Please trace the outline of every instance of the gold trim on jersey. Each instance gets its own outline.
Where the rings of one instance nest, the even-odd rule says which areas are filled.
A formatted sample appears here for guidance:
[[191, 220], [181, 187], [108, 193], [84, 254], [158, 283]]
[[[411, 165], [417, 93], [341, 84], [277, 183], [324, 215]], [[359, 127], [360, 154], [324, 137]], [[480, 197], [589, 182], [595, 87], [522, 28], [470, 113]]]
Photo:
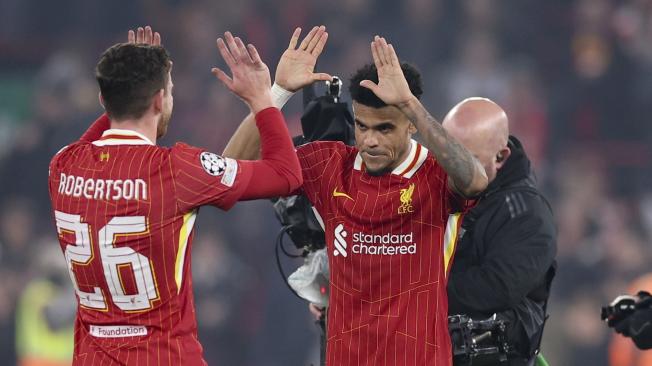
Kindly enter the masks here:
[[187, 213], [183, 216], [183, 223], [180, 230], [179, 239], [178, 251], [176, 256], [175, 267], [175, 280], [177, 287], [177, 293], [180, 293], [183, 277], [183, 270], [187, 248], [188, 240], [193, 228], [194, 224], [196, 218], [197, 210], [194, 210]]
[[460, 213], [450, 214], [449, 216], [444, 237], [444, 273], [447, 277], [449, 267], [453, 257], [455, 251], [455, 247], [457, 243], [458, 230], [459, 226], [458, 224], [461, 217]]

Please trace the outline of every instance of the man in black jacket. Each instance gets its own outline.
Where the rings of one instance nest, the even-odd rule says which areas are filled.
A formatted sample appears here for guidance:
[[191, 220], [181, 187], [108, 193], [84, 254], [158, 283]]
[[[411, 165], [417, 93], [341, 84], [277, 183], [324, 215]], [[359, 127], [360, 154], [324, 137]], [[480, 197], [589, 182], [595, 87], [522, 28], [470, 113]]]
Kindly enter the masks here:
[[488, 187], [478, 198], [477, 205], [464, 217], [455, 255], [448, 282], [449, 314], [465, 314], [476, 320], [487, 319], [494, 314], [508, 322], [508, 337], [511, 345], [515, 348], [509, 359], [509, 366], [533, 364], [534, 356], [539, 347], [546, 315], [546, 306], [551, 281], [554, 274], [554, 259], [556, 252], [556, 231], [551, 210], [546, 200], [538, 190], [530, 163], [520, 142], [514, 136], [509, 136], [507, 116], [499, 106], [487, 99], [471, 98], [460, 103], [447, 115], [443, 123], [447, 131], [457, 139], [478, 158], [485, 168], [490, 183]]

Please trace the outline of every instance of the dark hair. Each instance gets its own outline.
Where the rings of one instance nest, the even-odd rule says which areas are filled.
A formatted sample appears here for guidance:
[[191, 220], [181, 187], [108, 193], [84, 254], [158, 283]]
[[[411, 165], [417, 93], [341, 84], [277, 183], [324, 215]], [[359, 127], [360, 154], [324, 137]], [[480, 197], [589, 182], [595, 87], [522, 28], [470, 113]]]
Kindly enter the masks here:
[[[366, 106], [377, 108], [385, 107], [387, 104], [380, 99], [370, 90], [359, 85], [362, 80], [370, 80], [378, 84], [378, 75], [376, 67], [373, 63], [365, 65], [356, 71], [350, 79], [349, 90], [352, 99], [357, 102]], [[423, 93], [421, 76], [418, 70], [413, 66], [407, 63], [402, 63], [401, 68], [413, 95], [419, 99]]]
[[103, 53], [96, 67], [96, 76], [104, 102], [104, 106], [109, 116], [114, 119], [139, 118], [143, 116], [150, 104], [152, 98], [158, 91], [167, 87], [168, 75], [171, 65], [169, 54], [163, 47], [140, 44], [119, 43], [109, 48]]

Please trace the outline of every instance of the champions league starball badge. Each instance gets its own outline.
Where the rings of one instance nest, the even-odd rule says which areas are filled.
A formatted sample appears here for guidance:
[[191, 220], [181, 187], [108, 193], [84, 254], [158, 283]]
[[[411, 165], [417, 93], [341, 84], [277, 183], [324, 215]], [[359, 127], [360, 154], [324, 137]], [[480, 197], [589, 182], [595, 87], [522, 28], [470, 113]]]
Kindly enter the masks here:
[[202, 152], [200, 155], [200, 161], [205, 171], [209, 174], [213, 176], [217, 176], [221, 175], [225, 172], [227, 165], [226, 160], [222, 157], [216, 154], [209, 152]]

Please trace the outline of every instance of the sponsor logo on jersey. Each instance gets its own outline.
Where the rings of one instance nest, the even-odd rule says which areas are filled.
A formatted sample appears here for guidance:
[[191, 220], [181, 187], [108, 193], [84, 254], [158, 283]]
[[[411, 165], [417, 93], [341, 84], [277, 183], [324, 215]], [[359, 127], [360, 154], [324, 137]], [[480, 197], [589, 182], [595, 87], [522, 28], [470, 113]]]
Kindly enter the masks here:
[[109, 152], [101, 152], [100, 155], [100, 161], [103, 162], [108, 162], [110, 157], [110, 156]]
[[90, 334], [95, 337], [102, 338], [118, 338], [139, 336], [143, 336], [148, 334], [146, 326], [131, 326], [127, 325], [121, 326], [102, 326], [90, 325]]
[[[362, 232], [354, 232], [351, 238], [351, 244], [350, 251], [354, 254], [377, 255], [394, 255], [415, 254], [417, 249], [413, 239], [413, 233], [401, 234], [394, 234], [390, 233], [380, 234], [369, 234]], [[347, 248], [349, 247], [347, 239], [348, 234], [343, 224], [338, 224], [334, 231], [334, 255], [339, 256], [348, 257]]]
[[227, 165], [225, 158], [216, 154], [209, 152], [202, 152], [200, 155], [200, 160], [201, 164], [204, 169], [209, 175], [216, 176], [222, 175], [226, 171]]
[[346, 251], [347, 245], [346, 238], [348, 234], [344, 228], [344, 224], [339, 224], [335, 229], [334, 233], [335, 237], [334, 242], [335, 249], [334, 250], [334, 256], [342, 255], [343, 257], [347, 257], [347, 253]]
[[334, 198], [341, 197], [343, 197], [353, 201], [355, 200], [349, 195], [343, 192], [338, 191], [337, 188], [334, 188], [333, 195]]
[[412, 197], [414, 192], [415, 186], [414, 182], [407, 188], [400, 190], [400, 200], [401, 204], [398, 209], [398, 215], [415, 212], [412, 205]]

